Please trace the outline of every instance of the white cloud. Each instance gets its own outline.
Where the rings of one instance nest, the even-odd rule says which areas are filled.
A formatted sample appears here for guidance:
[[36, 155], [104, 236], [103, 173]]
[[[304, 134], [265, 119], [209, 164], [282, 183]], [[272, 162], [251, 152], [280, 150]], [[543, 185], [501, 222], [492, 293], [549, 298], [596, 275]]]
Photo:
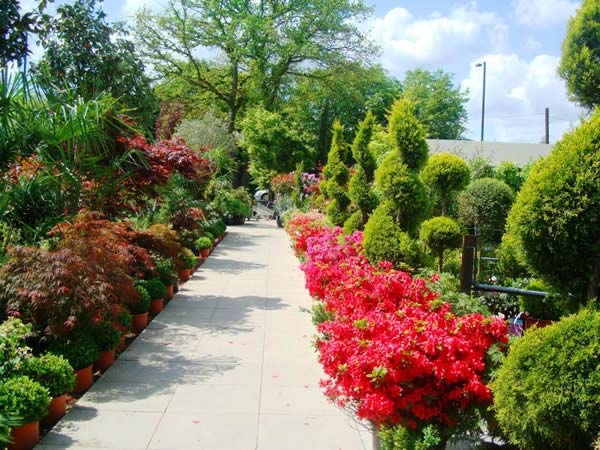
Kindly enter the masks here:
[[160, 2], [156, 0], [125, 0], [123, 7], [123, 15], [126, 17], [133, 17], [140, 9], [145, 7], [151, 10], [155, 11], [159, 10], [164, 9], [164, 5]]
[[[486, 113], [485, 140], [539, 143], [544, 134], [544, 111], [547, 106], [550, 110], [550, 137], [552, 143], [560, 138], [563, 133], [578, 123], [582, 111], [568, 101], [565, 91], [564, 82], [557, 76], [556, 71], [559, 61], [558, 57], [542, 54], [527, 61], [515, 54], [490, 54], [483, 57], [487, 64]], [[468, 105], [470, 136], [475, 139], [479, 138], [481, 113], [482, 69], [474, 66], [474, 60], [469, 77], [462, 82], [462, 87], [470, 90], [470, 100]]]
[[580, 1], [560, 0], [513, 0], [515, 22], [523, 25], [533, 27], [543, 27], [561, 24], [565, 23], [567, 18], [574, 14], [581, 2]]
[[438, 13], [422, 18], [416, 17], [404, 8], [394, 8], [385, 15], [370, 22], [372, 38], [383, 48], [382, 65], [396, 75], [401, 75], [404, 71], [415, 67], [434, 68], [450, 64], [456, 60], [473, 58], [487, 51], [501, 52], [505, 50], [508, 30], [502, 19], [492, 12], [478, 11], [476, 3], [453, 8], [448, 15], [443, 16]]

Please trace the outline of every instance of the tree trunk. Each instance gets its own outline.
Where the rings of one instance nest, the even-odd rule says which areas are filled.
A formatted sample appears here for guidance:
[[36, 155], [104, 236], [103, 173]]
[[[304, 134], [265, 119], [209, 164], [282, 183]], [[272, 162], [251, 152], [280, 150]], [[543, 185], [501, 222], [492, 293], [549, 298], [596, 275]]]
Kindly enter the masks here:
[[236, 122], [238, 110], [238, 106], [237, 99], [238, 101], [239, 78], [239, 63], [235, 60], [232, 64], [232, 77], [231, 88], [229, 94], [228, 106], [229, 110], [228, 131], [231, 135], [235, 130]]
[[328, 138], [330, 126], [329, 110], [330, 110], [329, 100], [325, 99], [321, 112], [320, 116], [320, 120], [318, 142], [318, 160], [317, 162], [324, 166], [327, 161], [327, 157], [329, 150], [329, 140]]
[[443, 269], [443, 264], [444, 254], [443, 250], [439, 253], [438, 258], [438, 272], [442, 273]]
[[447, 196], [446, 192], [441, 192], [441, 216], [445, 216], [446, 214], [446, 210]]
[[600, 299], [600, 257], [595, 258], [595, 259], [593, 268], [588, 288], [588, 299], [596, 298]]

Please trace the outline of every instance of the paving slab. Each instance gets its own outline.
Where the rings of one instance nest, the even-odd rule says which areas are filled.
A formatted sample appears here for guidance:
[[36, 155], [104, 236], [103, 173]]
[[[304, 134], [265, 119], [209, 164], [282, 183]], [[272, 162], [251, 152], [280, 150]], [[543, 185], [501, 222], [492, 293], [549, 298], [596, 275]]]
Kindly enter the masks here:
[[302, 310], [310, 307], [311, 299], [304, 287], [304, 279], [284, 231], [271, 222], [254, 222], [241, 226], [228, 228], [228, 234], [210, 257], [120, 357], [43, 440], [37, 448], [43, 450], [75, 449], [170, 450], [371, 450], [368, 433], [323, 396], [319, 381], [324, 376], [312, 344], [314, 331], [309, 314]]

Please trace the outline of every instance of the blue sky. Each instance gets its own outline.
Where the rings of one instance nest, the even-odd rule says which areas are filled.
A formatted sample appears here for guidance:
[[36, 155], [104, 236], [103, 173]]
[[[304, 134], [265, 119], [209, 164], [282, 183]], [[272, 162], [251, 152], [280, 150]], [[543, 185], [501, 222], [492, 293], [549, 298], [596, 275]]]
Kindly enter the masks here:
[[[569, 18], [580, 5], [581, 0], [408, 0], [404, 1], [384, 0], [365, 0], [376, 9], [373, 16], [363, 27], [381, 47], [382, 54], [375, 60], [400, 79], [406, 71], [418, 67], [431, 70], [441, 69], [454, 74], [455, 83], [470, 91], [468, 138], [479, 139], [481, 111], [482, 70], [474, 64], [485, 59], [487, 63], [486, 140], [509, 142], [540, 142], [544, 129], [544, 107], [550, 107], [551, 129], [551, 142], [555, 141], [579, 121], [582, 111], [568, 101], [562, 80], [557, 77], [556, 70], [561, 52], [561, 45]], [[158, 9], [166, 0], [104, 0], [104, 8], [110, 19], [126, 19], [143, 5]], [[35, 0], [23, 0], [24, 6]]]

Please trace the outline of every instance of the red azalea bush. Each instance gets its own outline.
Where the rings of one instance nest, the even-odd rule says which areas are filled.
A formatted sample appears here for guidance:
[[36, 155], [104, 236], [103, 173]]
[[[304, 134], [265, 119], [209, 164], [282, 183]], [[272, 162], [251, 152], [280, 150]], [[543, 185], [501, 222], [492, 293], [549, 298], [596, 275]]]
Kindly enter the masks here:
[[369, 420], [376, 424], [402, 425], [414, 428], [430, 424], [455, 425], [461, 413], [475, 406], [488, 404], [492, 398], [484, 377], [487, 352], [493, 344], [507, 344], [506, 324], [500, 319], [474, 314], [458, 317], [452, 313], [450, 306], [427, 288], [425, 280], [413, 279], [409, 274], [392, 269], [390, 264], [384, 263], [377, 267], [372, 266], [363, 254], [361, 232], [344, 237], [340, 228], [316, 227], [317, 218], [303, 215], [290, 220], [295, 248], [306, 249], [306, 261], [302, 266], [310, 294], [323, 301], [333, 320], [319, 324], [320, 339], [317, 344], [320, 362], [329, 378], [322, 383], [328, 396], [340, 405], [354, 410], [359, 418]]
[[285, 228], [286, 231], [292, 239], [292, 246], [297, 257], [303, 257], [306, 252], [308, 238], [319, 235], [321, 232], [327, 228], [327, 221], [324, 215], [315, 211], [305, 213], [300, 213], [295, 215], [286, 223]]

